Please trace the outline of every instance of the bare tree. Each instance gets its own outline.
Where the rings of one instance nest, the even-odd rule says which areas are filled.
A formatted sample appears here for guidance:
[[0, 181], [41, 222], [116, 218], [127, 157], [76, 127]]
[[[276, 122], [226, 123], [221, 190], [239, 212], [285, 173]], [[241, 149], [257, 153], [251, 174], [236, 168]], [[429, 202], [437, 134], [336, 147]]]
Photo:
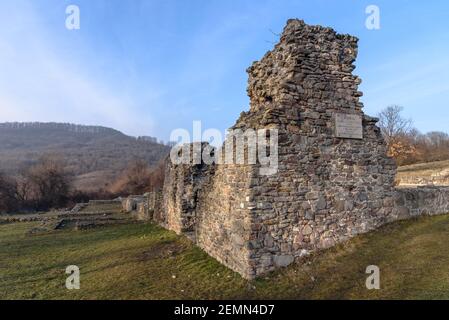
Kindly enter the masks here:
[[147, 162], [141, 159], [135, 159], [130, 162], [129, 166], [113, 185], [111, 191], [115, 193], [130, 194], [135, 194], [142, 193], [148, 190], [150, 182], [150, 174], [151, 172], [150, 167]]
[[63, 160], [54, 155], [45, 155], [40, 159], [38, 163], [30, 168], [25, 174], [24, 178], [25, 180], [21, 186], [23, 188], [22, 197], [31, 198], [34, 200], [36, 209], [47, 209], [53, 207], [59, 207], [64, 205], [68, 199], [71, 187], [71, 182], [70, 177], [65, 170], [65, 164]]
[[0, 172], [0, 213], [7, 213], [15, 211], [19, 208], [19, 204], [16, 196], [17, 192], [17, 185], [15, 181], [7, 176]]
[[440, 148], [444, 148], [449, 146], [449, 136], [447, 133], [443, 132], [434, 131], [426, 134], [429, 144], [433, 147], [440, 149]]
[[148, 191], [157, 191], [162, 189], [164, 184], [165, 178], [165, 159], [160, 161], [159, 162], [152, 170], [150, 176], [150, 190]]
[[388, 155], [396, 159], [397, 163], [402, 166], [408, 159], [416, 156], [417, 151], [412, 140], [419, 134], [412, 126], [412, 121], [403, 117], [402, 115], [403, 107], [395, 105], [391, 105], [379, 113], [379, 124], [383, 136], [388, 146]]
[[115, 182], [109, 191], [115, 194], [139, 194], [151, 191], [160, 190], [163, 186], [165, 175], [165, 161], [161, 160], [155, 167], [150, 167], [146, 161], [139, 159], [135, 159], [124, 172]]
[[422, 162], [427, 162], [445, 160], [449, 159], [449, 133], [435, 131], [423, 134], [416, 129], [412, 127], [412, 121], [403, 117], [402, 114], [403, 108], [399, 106], [394, 105], [388, 107], [379, 114], [379, 125], [388, 147], [388, 155], [396, 159], [398, 165], [404, 165]]
[[396, 105], [391, 105], [386, 108], [379, 113], [379, 124], [382, 133], [386, 141], [389, 145], [395, 140], [402, 137], [406, 136], [411, 132], [412, 128], [412, 121], [403, 117], [402, 115], [403, 107]]
[[421, 145], [425, 151], [425, 158], [423, 159], [425, 162], [432, 161], [436, 161], [445, 160], [449, 159], [449, 137], [448, 133], [435, 131], [427, 133], [423, 136]]

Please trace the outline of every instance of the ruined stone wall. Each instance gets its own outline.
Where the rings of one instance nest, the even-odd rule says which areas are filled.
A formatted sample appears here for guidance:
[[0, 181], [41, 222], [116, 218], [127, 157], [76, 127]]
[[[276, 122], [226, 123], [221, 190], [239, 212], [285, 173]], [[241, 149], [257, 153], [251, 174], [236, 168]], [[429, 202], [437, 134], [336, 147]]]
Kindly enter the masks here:
[[[238, 126], [276, 126], [279, 130], [279, 173], [271, 176], [260, 176], [252, 189], [251, 204], [254, 229], [251, 238], [251, 266], [258, 275], [289, 264], [296, 258], [314, 250], [330, 247], [359, 233], [374, 229], [386, 222], [392, 209], [384, 200], [394, 196], [395, 163], [386, 154], [386, 147], [375, 119], [365, 116], [359, 99], [362, 94], [357, 90], [361, 80], [352, 74], [357, 53], [357, 38], [347, 35], [338, 35], [332, 29], [306, 25], [301, 21], [291, 19], [285, 29], [279, 44], [260, 61], [255, 63], [249, 70], [250, 76], [248, 90], [251, 101], [251, 111], [239, 120]], [[359, 115], [362, 119], [363, 139], [351, 139], [335, 137], [336, 114]]]
[[200, 193], [198, 201], [197, 216], [196, 243], [208, 253], [222, 263], [241, 274], [247, 278], [251, 278], [255, 276], [251, 268], [248, 267], [251, 253], [249, 242], [252, 228], [251, 209], [245, 205], [250, 195], [250, 185], [254, 172], [254, 167], [247, 165], [218, 165], [211, 180]]
[[[316, 250], [327, 248], [354, 236], [374, 229], [388, 222], [416, 215], [443, 213], [448, 209], [449, 190], [395, 190], [394, 185], [396, 166], [393, 160], [386, 156], [386, 145], [376, 124], [377, 119], [364, 115], [359, 99], [363, 94], [357, 90], [361, 80], [352, 73], [357, 53], [357, 38], [338, 34], [333, 29], [307, 25], [301, 20], [289, 20], [278, 44], [259, 61], [254, 63], [248, 70], [249, 76], [248, 94], [251, 100], [250, 110], [241, 114], [233, 129], [278, 129], [279, 166], [275, 175], [260, 175], [260, 164], [253, 165], [219, 164], [175, 165], [168, 160], [160, 209], [154, 209], [154, 219], [167, 228], [187, 235], [213, 257], [249, 279], [289, 264], [297, 258]], [[341, 115], [360, 119], [360, 132], [337, 133], [337, 120]]]
[[[206, 166], [205, 163], [193, 164], [195, 156], [194, 152], [198, 153], [198, 149], [193, 144], [189, 146], [191, 153], [186, 155], [188, 159], [187, 164], [173, 164], [169, 159], [166, 168], [165, 179], [163, 193], [164, 195], [163, 202], [165, 213], [160, 222], [179, 234], [182, 233], [194, 236], [196, 224], [196, 214], [199, 192], [213, 171], [213, 167]], [[202, 144], [198, 144], [200, 153], [202, 149]]]
[[163, 191], [161, 190], [162, 191], [158, 191], [151, 193], [152, 195], [150, 199], [149, 206], [150, 215], [153, 220], [161, 224], [161, 222], [159, 222], [163, 220], [164, 211], [165, 213]]
[[134, 212], [132, 211], [137, 211], [138, 209], [139, 204], [147, 201], [147, 195], [132, 195], [128, 197], [121, 199], [122, 207], [124, 212], [129, 213]]
[[[163, 215], [157, 220], [160, 224], [171, 230], [189, 237], [200, 247], [223, 264], [240, 273], [246, 277], [250, 277], [248, 265], [249, 256], [248, 243], [251, 225], [249, 217], [250, 211], [242, 205], [249, 194], [248, 183], [251, 178], [254, 167], [249, 165], [207, 165], [203, 163], [195, 165], [174, 164], [168, 159], [166, 171], [163, 194]], [[202, 153], [207, 144], [203, 144], [200, 152]], [[192, 162], [194, 145], [192, 143]]]

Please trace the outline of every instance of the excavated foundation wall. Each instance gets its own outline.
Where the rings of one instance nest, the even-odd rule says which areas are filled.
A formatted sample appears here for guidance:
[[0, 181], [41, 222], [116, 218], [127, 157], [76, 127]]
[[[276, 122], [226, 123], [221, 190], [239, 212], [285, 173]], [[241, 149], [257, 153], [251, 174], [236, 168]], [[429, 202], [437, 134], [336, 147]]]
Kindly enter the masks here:
[[249, 76], [248, 94], [251, 100], [250, 111], [242, 113], [233, 128], [243, 130], [274, 129], [278, 130], [278, 169], [273, 175], [260, 175], [260, 165], [214, 164], [174, 164], [168, 159], [163, 193], [156, 197], [150, 194], [147, 207], [152, 219], [169, 229], [188, 236], [210, 255], [248, 279], [290, 264], [297, 258], [316, 250], [327, 248], [361, 233], [375, 229], [388, 222], [419, 215], [449, 213], [449, 188], [395, 189], [394, 184], [396, 169], [394, 161], [386, 156], [386, 145], [376, 124], [377, 119], [364, 115], [359, 99], [363, 94], [357, 90], [361, 80], [352, 73], [357, 53], [357, 37], [337, 34], [333, 29], [316, 26], [310, 26], [299, 20], [289, 20], [278, 44], [259, 61], [254, 63], [248, 70]]

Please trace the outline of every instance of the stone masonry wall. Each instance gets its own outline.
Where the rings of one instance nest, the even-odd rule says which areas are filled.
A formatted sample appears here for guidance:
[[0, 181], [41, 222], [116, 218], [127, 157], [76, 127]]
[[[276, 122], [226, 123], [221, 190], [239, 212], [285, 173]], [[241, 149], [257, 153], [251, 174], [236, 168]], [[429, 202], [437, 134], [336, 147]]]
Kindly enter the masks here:
[[[162, 199], [148, 206], [150, 211], [154, 206], [154, 219], [167, 228], [188, 236], [213, 257], [249, 279], [292, 263], [296, 259], [313, 251], [326, 248], [395, 220], [423, 214], [438, 214], [448, 212], [449, 189], [394, 189], [396, 167], [394, 161], [386, 156], [386, 145], [376, 124], [377, 120], [364, 114], [358, 86], [362, 81], [352, 73], [357, 53], [357, 38], [347, 35], [341, 35], [329, 28], [306, 25], [302, 20], [289, 20], [278, 44], [259, 61], [254, 63], [248, 70], [249, 76], [248, 93], [251, 102], [249, 112], [242, 112], [233, 129], [278, 129], [279, 167], [277, 173], [267, 176], [259, 174], [260, 165], [215, 164], [175, 165], [168, 158]], [[336, 134], [336, 117], [341, 114], [360, 117], [363, 137], [344, 138]]]
[[436, 187], [426, 186], [428, 187], [408, 188], [399, 188], [396, 193], [394, 214], [391, 216], [391, 220], [404, 219], [426, 215], [430, 215], [449, 214], [449, 187]]
[[[252, 276], [248, 273], [249, 253], [247, 244], [250, 234], [251, 223], [249, 217], [251, 212], [246, 208], [240, 207], [249, 193], [247, 186], [254, 168], [248, 165], [208, 165], [204, 164], [192, 165], [181, 164], [175, 165], [168, 160], [166, 170], [163, 195], [163, 215], [157, 220], [161, 225], [180, 234], [184, 234], [191, 238], [199, 246], [219, 261], [246, 277]], [[209, 145], [203, 144], [200, 150], [201, 152]]]
[[[393, 208], [384, 200], [394, 196], [394, 180], [396, 167], [394, 161], [386, 156], [386, 147], [375, 119], [364, 115], [359, 98], [363, 94], [357, 90], [361, 80], [352, 74], [357, 53], [357, 38], [347, 35], [338, 35], [332, 29], [306, 25], [300, 20], [290, 20], [285, 29], [278, 45], [249, 69], [249, 80], [248, 93], [251, 99], [251, 111], [238, 121], [237, 127], [253, 126], [276, 127], [279, 131], [279, 171], [276, 175], [256, 177], [248, 206], [252, 206], [253, 228], [250, 241], [252, 252], [250, 266], [256, 275], [264, 273], [289, 264], [295, 259], [311, 251], [330, 247], [355, 235], [376, 228], [385, 223]], [[337, 113], [362, 116], [363, 139], [347, 139], [335, 137], [335, 117]]]

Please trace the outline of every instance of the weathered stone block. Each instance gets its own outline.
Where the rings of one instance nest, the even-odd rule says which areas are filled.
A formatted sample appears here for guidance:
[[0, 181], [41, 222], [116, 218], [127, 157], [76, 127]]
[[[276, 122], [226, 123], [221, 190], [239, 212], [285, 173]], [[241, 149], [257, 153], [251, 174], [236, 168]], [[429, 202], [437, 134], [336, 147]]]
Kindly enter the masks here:
[[294, 262], [294, 257], [291, 255], [277, 255], [273, 257], [274, 265], [277, 267], [285, 267], [289, 265]]

